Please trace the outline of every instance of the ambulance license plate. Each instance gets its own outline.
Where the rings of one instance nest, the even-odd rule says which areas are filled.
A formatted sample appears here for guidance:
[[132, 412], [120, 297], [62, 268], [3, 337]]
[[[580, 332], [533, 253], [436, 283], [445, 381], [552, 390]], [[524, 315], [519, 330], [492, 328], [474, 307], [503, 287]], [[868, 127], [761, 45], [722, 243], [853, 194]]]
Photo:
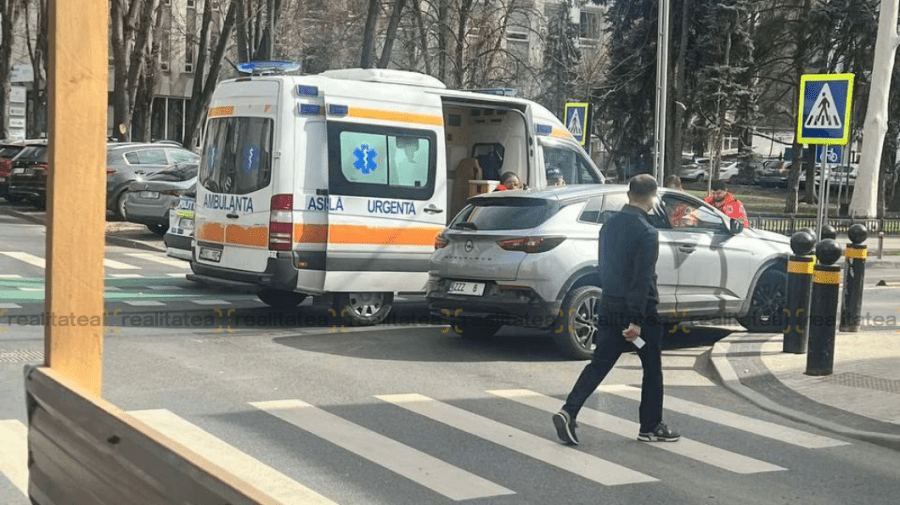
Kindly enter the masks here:
[[214, 262], [220, 262], [221, 258], [222, 250], [203, 247], [201, 247], [199, 253], [199, 258], [203, 260]]
[[448, 294], [454, 294], [472, 296], [482, 296], [485, 288], [485, 283], [463, 282], [455, 281], [457, 282], [452, 282], [448, 290]]

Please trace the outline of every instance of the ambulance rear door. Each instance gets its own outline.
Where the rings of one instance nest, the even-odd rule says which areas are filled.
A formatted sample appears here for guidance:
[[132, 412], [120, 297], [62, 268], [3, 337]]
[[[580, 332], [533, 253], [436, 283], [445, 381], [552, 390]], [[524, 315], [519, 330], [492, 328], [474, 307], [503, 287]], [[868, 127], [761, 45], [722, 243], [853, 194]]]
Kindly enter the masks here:
[[325, 290], [331, 292], [423, 292], [427, 281], [428, 262], [433, 251], [435, 236], [442, 231], [447, 221], [446, 166], [442, 107], [440, 97], [412, 86], [349, 81], [332, 81], [326, 94], [328, 159], [329, 205]]

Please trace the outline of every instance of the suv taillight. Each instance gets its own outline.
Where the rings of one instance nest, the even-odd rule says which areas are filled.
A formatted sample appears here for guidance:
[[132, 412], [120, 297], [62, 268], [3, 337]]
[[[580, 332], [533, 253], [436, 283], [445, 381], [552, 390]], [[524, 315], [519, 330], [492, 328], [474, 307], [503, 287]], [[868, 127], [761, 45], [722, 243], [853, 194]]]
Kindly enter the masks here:
[[446, 237], [443, 231], [435, 236], [435, 241], [434, 246], [435, 250], [447, 247], [449, 241]]
[[529, 253], [539, 253], [548, 251], [556, 247], [564, 241], [566, 237], [554, 236], [549, 237], [527, 237], [501, 240], [496, 243], [503, 249], [510, 251], [517, 251]]
[[290, 194], [278, 194], [271, 197], [269, 233], [269, 250], [289, 251], [292, 247], [293, 218], [292, 214], [293, 208], [293, 196]]

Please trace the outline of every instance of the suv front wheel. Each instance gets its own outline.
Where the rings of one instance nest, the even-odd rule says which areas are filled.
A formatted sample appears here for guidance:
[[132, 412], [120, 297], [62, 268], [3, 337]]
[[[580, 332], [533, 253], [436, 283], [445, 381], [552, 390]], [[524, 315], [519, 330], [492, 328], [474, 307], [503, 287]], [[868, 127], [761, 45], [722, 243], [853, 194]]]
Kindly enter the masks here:
[[497, 322], [485, 319], [463, 318], [453, 322], [453, 331], [462, 337], [468, 339], [475, 339], [488, 338], [494, 336], [501, 328], [503, 325]]
[[558, 347], [567, 357], [580, 360], [590, 359], [593, 355], [594, 341], [598, 328], [598, 317], [597, 310], [602, 292], [597, 286], [582, 286], [571, 291], [566, 297], [561, 308], [557, 320], [552, 329], [552, 335]]
[[746, 316], [738, 318], [739, 323], [752, 333], [775, 333], [782, 332], [784, 325], [784, 311], [786, 304], [786, 286], [787, 276], [785, 271], [775, 268], [770, 268], [762, 274], [754, 290], [750, 304], [750, 308]]

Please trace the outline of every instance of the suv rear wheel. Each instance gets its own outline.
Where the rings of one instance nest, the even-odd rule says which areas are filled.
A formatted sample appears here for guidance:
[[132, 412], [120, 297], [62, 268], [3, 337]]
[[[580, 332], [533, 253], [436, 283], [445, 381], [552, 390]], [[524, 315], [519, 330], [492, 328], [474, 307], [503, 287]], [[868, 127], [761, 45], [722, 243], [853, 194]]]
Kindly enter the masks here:
[[598, 330], [598, 316], [596, 309], [603, 292], [596, 286], [582, 286], [571, 291], [566, 297], [560, 310], [560, 314], [552, 330], [552, 335], [559, 349], [568, 357], [579, 360], [590, 359], [593, 354], [595, 336]]
[[367, 326], [379, 324], [386, 318], [392, 309], [393, 293], [375, 292], [365, 292], [363, 293], [339, 293], [334, 296], [334, 309], [337, 316], [346, 324], [350, 326]]
[[489, 338], [493, 336], [501, 329], [502, 325], [496, 322], [484, 319], [464, 318], [455, 321], [452, 326], [455, 333], [464, 338], [471, 339]]
[[786, 304], [786, 273], [780, 269], [770, 268], [762, 274], [755, 288], [751, 299], [749, 312], [746, 316], [738, 318], [739, 323], [752, 333], [759, 333], [782, 332], [784, 325], [783, 315]]
[[267, 289], [263, 289], [256, 294], [261, 301], [270, 307], [281, 310], [287, 310], [295, 307], [304, 301], [307, 295], [300, 293], [285, 290]]

